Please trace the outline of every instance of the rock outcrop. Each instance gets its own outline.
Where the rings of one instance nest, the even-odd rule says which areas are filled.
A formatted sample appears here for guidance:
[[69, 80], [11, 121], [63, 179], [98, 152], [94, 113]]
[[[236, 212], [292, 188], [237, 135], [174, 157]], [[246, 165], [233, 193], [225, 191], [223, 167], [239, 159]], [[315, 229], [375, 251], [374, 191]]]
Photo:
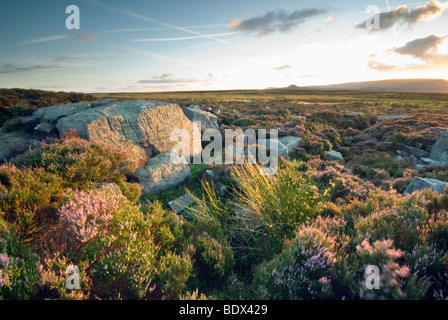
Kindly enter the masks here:
[[34, 128], [34, 137], [38, 140], [42, 140], [49, 137], [57, 137], [58, 133], [56, 126], [54, 124], [46, 122], [43, 122], [39, 124]]
[[[166, 103], [157, 101], [142, 100], [117, 101], [110, 99], [75, 103], [53, 106], [37, 110], [33, 115], [24, 119], [25, 126], [29, 133], [34, 133], [34, 137], [41, 140], [47, 137], [61, 135], [75, 129], [80, 137], [89, 140], [102, 142], [125, 149], [133, 160], [143, 166], [134, 173], [134, 177], [143, 187], [142, 194], [158, 194], [183, 182], [189, 177], [189, 165], [170, 163], [170, 151], [179, 141], [171, 141], [171, 137], [174, 130], [180, 129], [188, 133], [190, 141], [183, 141], [189, 144], [191, 157], [196, 152], [201, 152], [200, 148], [193, 148], [193, 135], [200, 136], [199, 128], [188, 119], [177, 104]], [[9, 135], [2, 138], [5, 146], [1, 148], [0, 156], [6, 158], [10, 156], [10, 149], [18, 143], [28, 148], [31, 135], [21, 136]]]
[[447, 185], [447, 182], [444, 182], [436, 179], [426, 178], [415, 177], [405, 190], [403, 194], [403, 196], [407, 195], [419, 190], [423, 190], [428, 188], [440, 193], [443, 193]]
[[180, 162], [178, 157], [174, 162], [171, 158], [170, 151], [167, 151], [150, 159], [144, 166], [137, 169], [133, 175], [133, 181], [139, 183], [143, 186], [142, 195], [150, 194], [153, 195], [157, 195], [182, 183], [190, 177], [190, 169], [188, 165]]
[[212, 113], [195, 108], [196, 106], [193, 107], [187, 107], [184, 111], [185, 116], [192, 122], [196, 121], [200, 121], [201, 123], [201, 127], [208, 128], [218, 128], [217, 117], [213, 114]]
[[381, 115], [383, 116], [378, 116], [376, 117], [380, 120], [400, 119], [406, 119], [411, 117], [408, 115]]
[[448, 163], [448, 130], [443, 132], [439, 135], [439, 136], [436, 142], [433, 146], [430, 153], [429, 158], [432, 160], [443, 163]]
[[130, 100], [110, 103], [76, 113], [58, 120], [56, 126], [60, 134], [75, 129], [82, 138], [101, 141], [121, 147], [131, 153], [133, 158], [141, 163], [145, 162], [148, 157], [152, 157], [171, 149], [179, 141], [171, 141], [171, 135], [174, 129], [185, 129], [190, 134], [190, 151], [193, 156], [192, 134], [195, 129], [199, 133], [199, 129], [185, 117], [179, 105], [155, 101], [143, 100]]
[[41, 123], [49, 123], [55, 125], [58, 120], [62, 118], [70, 116], [81, 112], [88, 109], [97, 107], [114, 101], [114, 99], [100, 99], [102, 100], [88, 101], [57, 105], [39, 109], [33, 113], [33, 115], [24, 119], [24, 124], [26, 129], [28, 133], [33, 133], [37, 125]]
[[5, 160], [24, 152], [30, 148], [33, 148], [38, 146], [40, 142], [38, 140], [34, 139], [33, 135], [25, 133], [17, 132], [5, 133], [1, 132], [0, 135], [0, 164]]
[[288, 152], [288, 154], [290, 154], [302, 145], [302, 138], [293, 136], [286, 136], [278, 139], [281, 144], [287, 148]]

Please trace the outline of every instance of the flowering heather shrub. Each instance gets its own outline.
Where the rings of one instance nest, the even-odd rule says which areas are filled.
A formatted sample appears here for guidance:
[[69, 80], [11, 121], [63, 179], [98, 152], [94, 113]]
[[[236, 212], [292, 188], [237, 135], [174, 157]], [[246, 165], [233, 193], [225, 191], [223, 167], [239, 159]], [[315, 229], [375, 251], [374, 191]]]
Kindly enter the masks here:
[[376, 211], [369, 215], [356, 221], [354, 227], [361, 239], [367, 238], [373, 241], [385, 239], [394, 239], [395, 246], [404, 250], [411, 250], [416, 245], [422, 242], [419, 231], [423, 226], [428, 214], [427, 210], [425, 208], [417, 207], [405, 209], [401, 207], [391, 207], [393, 208]]
[[109, 225], [113, 218], [113, 212], [118, 208], [119, 202], [118, 200], [113, 198], [108, 194], [93, 191], [85, 192], [81, 190], [76, 192], [72, 200], [60, 208], [58, 212], [61, 222], [62, 223], [67, 225], [69, 230], [72, 232], [75, 239], [81, 242], [86, 242], [97, 237], [104, 236], [107, 234]]
[[39, 282], [39, 290], [36, 297], [43, 299], [53, 299], [76, 300], [84, 300], [90, 298], [90, 289], [92, 282], [86, 271], [89, 265], [89, 261], [78, 261], [76, 266], [79, 268], [79, 277], [80, 290], [70, 290], [66, 288], [67, 273], [66, 272], [68, 266], [72, 264], [65, 257], [57, 255], [55, 256], [41, 258], [41, 262], [39, 264], [39, 273], [40, 277]]
[[[181, 218], [167, 210], [163, 210], [160, 204], [156, 203], [142, 212], [139, 206], [133, 204], [123, 196], [114, 194], [105, 189], [86, 191], [81, 190], [74, 192], [69, 201], [59, 209], [60, 223], [56, 231], [48, 236], [48, 241], [53, 244], [51, 248], [54, 253], [59, 252], [62, 257], [71, 264], [84, 265], [85, 279], [90, 285], [84, 289], [83, 298], [92, 295], [102, 298], [140, 299], [145, 298], [176, 298], [184, 288], [191, 275], [193, 248], [189, 244], [187, 233], [191, 231]], [[51, 275], [51, 265], [42, 267]], [[60, 298], [68, 294], [61, 288]], [[53, 263], [54, 257], [46, 260]]]
[[318, 299], [331, 298], [333, 294], [332, 286], [333, 270], [336, 262], [335, 247], [335, 240], [318, 229], [313, 227], [306, 227], [299, 229], [294, 239], [288, 242], [287, 246], [280, 255], [269, 262], [261, 265], [255, 272], [254, 289], [256, 295], [258, 299]]
[[12, 233], [6, 230], [2, 230], [0, 233], [0, 300], [5, 299], [20, 299], [18, 300], [28, 299], [32, 297], [37, 289], [38, 274], [38, 265], [37, 267], [38, 257], [32, 251], [29, 245], [25, 244], [16, 236]]
[[11, 165], [5, 164], [0, 167], [0, 216], [7, 224], [14, 225], [16, 229], [16, 233], [19, 234], [24, 241], [29, 242], [33, 240], [39, 241], [40, 237], [45, 234], [47, 229], [54, 221], [56, 217], [56, 212], [62, 198], [62, 180], [57, 176], [39, 168], [32, 170], [27, 169], [21, 170]]
[[379, 267], [380, 271], [380, 282], [379, 289], [372, 290], [367, 288], [365, 285], [365, 280], [359, 284], [360, 290], [359, 295], [361, 299], [378, 299], [382, 300], [387, 299], [402, 299], [406, 298], [406, 293], [402, 291], [403, 281], [409, 274], [409, 268], [406, 266], [401, 266], [395, 261], [403, 256], [403, 251], [394, 249], [392, 240], [383, 240], [374, 242], [373, 247], [368, 240], [364, 240], [361, 244], [357, 246], [357, 253], [362, 264], [366, 265], [375, 265]]
[[60, 175], [63, 179], [66, 186], [71, 187], [81, 187], [89, 183], [113, 181], [118, 181], [122, 180], [126, 174], [131, 173], [135, 170], [136, 163], [130, 159], [128, 157], [124, 150], [99, 142], [90, 142], [80, 138], [76, 134], [72, 133], [61, 139], [56, 140], [49, 144], [43, 143], [38, 149], [32, 150], [14, 160], [14, 164], [21, 168], [25, 167], [32, 168], [43, 168], [48, 172]]
[[198, 265], [200, 269], [201, 275], [210, 280], [225, 280], [230, 275], [234, 262], [233, 250], [226, 244], [222, 244], [205, 232], [196, 239], [196, 253]]
[[138, 207], [132, 204], [123, 196], [113, 194], [107, 190], [101, 189], [87, 192], [79, 191], [74, 193], [70, 202], [60, 208], [60, 224], [55, 234], [49, 236], [57, 239], [54, 250], [58, 251], [64, 256], [77, 265], [79, 261], [88, 261], [87, 272], [86, 276], [92, 280], [91, 292], [99, 297], [143, 298], [153, 289], [150, 285], [154, 277], [154, 271], [158, 248], [151, 237], [150, 224]]
[[327, 186], [331, 186], [330, 193], [332, 201], [344, 200], [345, 201], [354, 198], [366, 199], [368, 191], [372, 186], [368, 183], [354, 176], [344, 172], [341, 172], [341, 168], [330, 165], [323, 170], [319, 171], [314, 174], [314, 178], [318, 183], [323, 184]]

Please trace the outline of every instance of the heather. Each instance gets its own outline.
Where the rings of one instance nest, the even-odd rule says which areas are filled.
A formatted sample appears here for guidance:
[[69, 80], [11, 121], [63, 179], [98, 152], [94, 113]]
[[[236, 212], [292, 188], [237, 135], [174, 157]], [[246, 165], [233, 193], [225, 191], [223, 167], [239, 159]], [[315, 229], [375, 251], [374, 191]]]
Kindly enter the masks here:
[[52, 105], [93, 100], [93, 96], [91, 95], [74, 92], [58, 92], [39, 90], [12, 88], [14, 89], [0, 89], [0, 125], [5, 126], [8, 122], [10, 127], [17, 116], [26, 116], [31, 115], [32, 112], [40, 108]]
[[[402, 195], [415, 176], [448, 181], [447, 165], [424, 164], [418, 159], [428, 155], [440, 133], [448, 128], [448, 118], [443, 112], [448, 101], [446, 95], [336, 92], [232, 92], [116, 94], [115, 98], [145, 97], [178, 103], [183, 107], [195, 102], [204, 110], [221, 108], [218, 118], [219, 130], [234, 128], [279, 129], [279, 137], [290, 136], [301, 137], [304, 143], [285, 159], [281, 159], [276, 175], [260, 175], [259, 165], [190, 165], [191, 175], [185, 182], [160, 194], [141, 196], [141, 187], [131, 177], [137, 165], [126, 151], [100, 141], [86, 141], [73, 132], [58, 138], [49, 138], [0, 165], [0, 299], [204, 299], [446, 299], [448, 295], [448, 191], [440, 193], [426, 189]], [[188, 193], [195, 200], [188, 212], [174, 213], [168, 202]], [[379, 289], [366, 289], [366, 267], [370, 265], [377, 266], [381, 272]], [[67, 266], [79, 267], [80, 290], [72, 290], [65, 287]], [[21, 131], [21, 121], [13, 119], [3, 125], [3, 131]], [[380, 120], [377, 115], [410, 114], [409, 118]], [[343, 160], [332, 160], [325, 154], [330, 150], [341, 152]], [[206, 170], [213, 170], [213, 179], [206, 176]], [[219, 192], [221, 184], [226, 186], [225, 192]]]

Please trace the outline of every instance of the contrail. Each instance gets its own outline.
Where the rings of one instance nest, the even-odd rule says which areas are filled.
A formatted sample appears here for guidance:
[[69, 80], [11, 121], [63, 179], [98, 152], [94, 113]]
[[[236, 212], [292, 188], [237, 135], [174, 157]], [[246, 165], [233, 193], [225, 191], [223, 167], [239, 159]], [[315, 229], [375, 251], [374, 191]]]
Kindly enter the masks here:
[[212, 37], [226, 36], [236, 34], [233, 32], [229, 33], [222, 33], [210, 35], [192, 36], [183, 37], [165, 38], [149, 38], [135, 39], [131, 41], [140, 42], [159, 42], [176, 41], [205, 38]]
[[92, 6], [101, 6], [111, 11], [126, 15], [132, 17], [145, 21], [151, 22], [164, 27], [185, 32], [213, 40], [219, 42], [223, 43], [230, 46], [236, 47], [242, 49], [242, 47], [218, 38], [200, 33], [184, 27], [181, 27], [158, 20], [153, 18], [147, 17], [135, 12], [128, 10], [107, 5], [98, 0], [91, 0], [87, 2]]

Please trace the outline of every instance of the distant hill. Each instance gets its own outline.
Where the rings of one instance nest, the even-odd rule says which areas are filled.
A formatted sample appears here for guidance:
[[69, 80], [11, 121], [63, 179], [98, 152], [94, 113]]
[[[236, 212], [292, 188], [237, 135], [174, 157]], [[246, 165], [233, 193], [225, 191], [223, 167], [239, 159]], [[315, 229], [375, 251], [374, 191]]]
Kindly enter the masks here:
[[443, 93], [448, 93], [448, 81], [444, 79], [397, 79], [395, 80], [383, 80], [375, 81], [355, 82], [317, 86], [306, 86], [302, 87], [294, 85], [284, 88], [269, 88], [265, 90], [341, 90], [348, 90], [371, 91], [383, 91], [406, 92], [420, 92]]

